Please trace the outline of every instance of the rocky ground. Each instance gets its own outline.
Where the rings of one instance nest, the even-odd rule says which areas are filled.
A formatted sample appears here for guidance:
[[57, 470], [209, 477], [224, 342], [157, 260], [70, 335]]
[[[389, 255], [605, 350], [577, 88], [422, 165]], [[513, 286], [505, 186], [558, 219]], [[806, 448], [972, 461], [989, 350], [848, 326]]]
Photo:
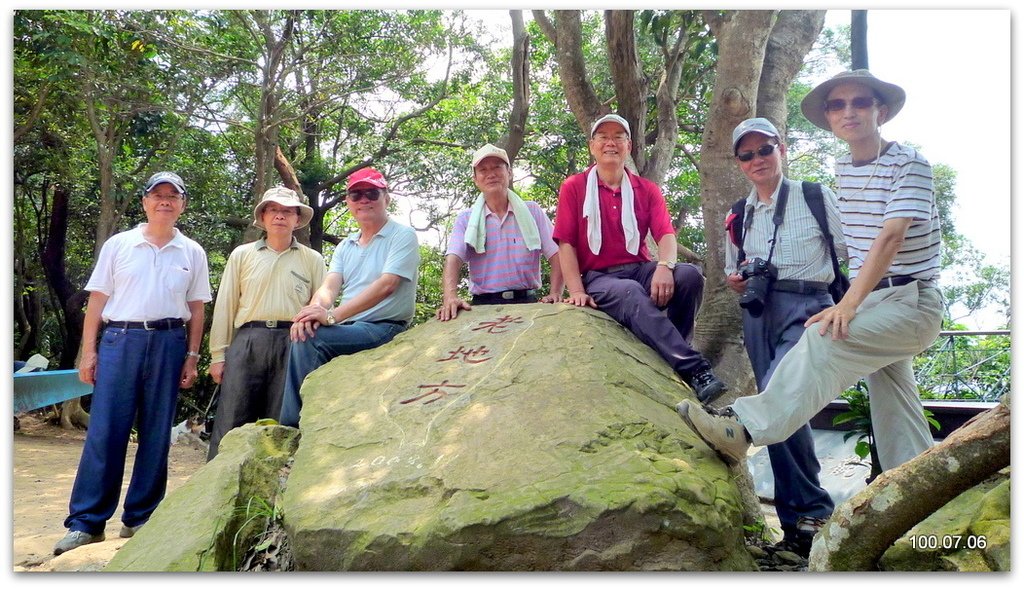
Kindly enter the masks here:
[[[25, 414], [19, 416], [19, 429], [13, 434], [13, 481], [12, 563], [14, 572], [100, 571], [127, 540], [118, 537], [120, 509], [109, 524], [105, 541], [85, 546], [56, 557], [52, 553], [52, 546], [66, 533], [63, 524], [85, 436], [85, 431], [69, 431], [49, 422], [43, 414]], [[169, 491], [184, 483], [199, 468], [205, 464], [206, 445], [194, 436], [183, 436], [171, 448], [168, 487]], [[769, 542], [753, 542], [747, 547], [763, 571], [806, 571], [807, 561], [792, 553], [775, 550]], [[274, 538], [266, 552], [247, 555], [246, 569], [256, 571], [287, 570], [289, 562], [288, 548], [284, 538]], [[765, 505], [765, 514], [768, 528], [778, 531], [779, 527], [772, 505]], [[134, 459], [135, 446], [130, 443], [123, 496]], [[280, 530], [271, 529], [267, 536], [281, 536]]]

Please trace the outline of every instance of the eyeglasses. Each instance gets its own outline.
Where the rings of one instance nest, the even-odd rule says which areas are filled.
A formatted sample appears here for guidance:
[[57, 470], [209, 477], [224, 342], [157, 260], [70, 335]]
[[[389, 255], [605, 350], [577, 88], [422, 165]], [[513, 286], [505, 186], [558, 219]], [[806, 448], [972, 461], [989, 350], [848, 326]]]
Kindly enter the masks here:
[[299, 214], [295, 209], [290, 207], [286, 208], [279, 208], [265, 207], [263, 212], [264, 214], [269, 213], [275, 216], [280, 215], [287, 216], [291, 216]]
[[[874, 106], [877, 98], [868, 96], [859, 96], [853, 98], [849, 101], [849, 105], [856, 110], [863, 110], [868, 109]], [[825, 101], [824, 106], [826, 112], [832, 112], [845, 111], [848, 103], [845, 99], [831, 99]]]
[[146, 194], [145, 197], [150, 198], [157, 201], [170, 202], [177, 202], [184, 199], [184, 195], [178, 193], [168, 194], [165, 195], [153, 193], [154, 194]]
[[608, 135], [601, 133], [599, 133], [595, 135], [594, 134], [593, 139], [601, 143], [606, 142], [610, 140], [619, 143], [623, 143], [628, 141], [628, 136], [625, 134]]
[[364, 190], [355, 190], [347, 192], [347, 198], [353, 203], [359, 202], [365, 198], [366, 199], [372, 202], [378, 201], [382, 193], [376, 189], [366, 189]]
[[737, 153], [735, 157], [741, 162], [748, 162], [754, 159], [755, 155], [763, 158], [767, 157], [773, 153], [778, 145], [771, 143], [760, 146], [756, 151], [748, 151]]

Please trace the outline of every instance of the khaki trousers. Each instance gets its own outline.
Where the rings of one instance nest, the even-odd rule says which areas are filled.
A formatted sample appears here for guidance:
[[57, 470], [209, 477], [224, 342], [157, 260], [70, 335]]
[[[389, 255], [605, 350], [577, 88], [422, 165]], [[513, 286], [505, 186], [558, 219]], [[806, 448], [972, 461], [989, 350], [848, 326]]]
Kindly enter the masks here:
[[931, 345], [940, 331], [943, 312], [942, 296], [938, 288], [916, 281], [909, 284], [875, 291], [864, 300], [851, 324], [848, 339], [833, 340], [830, 333], [818, 335], [818, 324], [807, 328], [796, 345], [780, 362], [763, 392], [757, 395], [737, 399], [732, 407], [756, 445], [767, 445], [784, 441], [832, 401], [866, 374], [871, 408], [872, 425], [882, 470], [888, 470], [912, 458], [930, 447], [933, 441], [923, 411], [911, 363], [913, 357]]

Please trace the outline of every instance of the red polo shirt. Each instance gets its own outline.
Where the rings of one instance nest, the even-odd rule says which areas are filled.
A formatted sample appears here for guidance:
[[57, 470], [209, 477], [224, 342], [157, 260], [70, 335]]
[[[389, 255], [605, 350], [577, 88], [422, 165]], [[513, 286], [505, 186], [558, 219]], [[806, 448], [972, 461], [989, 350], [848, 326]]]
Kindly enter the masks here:
[[560, 189], [553, 238], [557, 243], [567, 243], [575, 247], [581, 273], [621, 264], [651, 261], [645, 238], [649, 230], [656, 242], [665, 235], [674, 232], [663, 195], [655, 183], [626, 171], [634, 193], [634, 208], [641, 240], [637, 255], [630, 254], [626, 249], [626, 242], [621, 220], [622, 189], [611, 190], [598, 176], [598, 193], [601, 215], [602, 246], [597, 256], [591, 252], [587, 238], [587, 221], [581, 216], [585, 197], [588, 169], [584, 172], [571, 176], [564, 181]]

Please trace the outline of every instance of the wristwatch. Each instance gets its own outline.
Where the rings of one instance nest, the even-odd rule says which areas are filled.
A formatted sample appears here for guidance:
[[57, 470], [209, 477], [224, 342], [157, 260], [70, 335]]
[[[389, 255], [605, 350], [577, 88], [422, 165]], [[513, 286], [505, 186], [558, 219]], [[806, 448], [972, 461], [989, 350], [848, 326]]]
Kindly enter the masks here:
[[326, 310], [327, 316], [327, 325], [335, 325], [337, 320], [333, 313], [333, 307]]
[[667, 267], [669, 270], [673, 270], [676, 266], [676, 262], [670, 261], [665, 261], [663, 260], [658, 262], [658, 265]]

